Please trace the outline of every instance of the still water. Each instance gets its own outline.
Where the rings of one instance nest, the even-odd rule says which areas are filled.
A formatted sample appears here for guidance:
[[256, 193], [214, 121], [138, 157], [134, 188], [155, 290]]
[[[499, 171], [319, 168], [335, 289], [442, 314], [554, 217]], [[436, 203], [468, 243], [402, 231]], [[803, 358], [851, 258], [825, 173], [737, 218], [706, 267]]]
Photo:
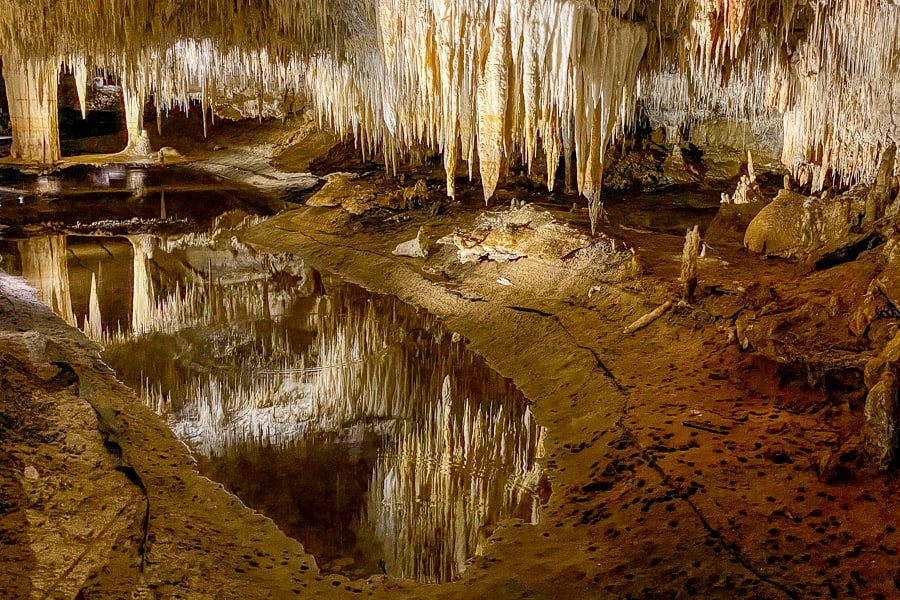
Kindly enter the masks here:
[[257, 254], [237, 241], [239, 231], [256, 217], [232, 212], [195, 231], [160, 234], [142, 226], [139, 232], [74, 234], [64, 226], [6, 235], [0, 245], [5, 269], [25, 276], [49, 307], [105, 346], [104, 358], [145, 403], [159, 413], [193, 452], [201, 472], [236, 493], [245, 503], [272, 518], [287, 534], [301, 541], [323, 570], [359, 576], [375, 573], [432, 582], [448, 581], [461, 574], [467, 559], [480, 552], [497, 522], [512, 518], [536, 523], [549, 490], [540, 465], [542, 430], [535, 422], [523, 396], [432, 317], [390, 297], [376, 295], [310, 268], [298, 257]]

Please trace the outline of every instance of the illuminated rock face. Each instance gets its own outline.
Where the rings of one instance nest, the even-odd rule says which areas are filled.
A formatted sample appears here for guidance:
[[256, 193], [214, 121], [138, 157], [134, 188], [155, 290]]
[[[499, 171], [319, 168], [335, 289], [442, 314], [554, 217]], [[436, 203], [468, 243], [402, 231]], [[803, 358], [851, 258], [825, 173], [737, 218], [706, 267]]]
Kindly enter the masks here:
[[31, 59], [20, 60], [15, 55], [9, 54], [3, 56], [3, 72], [7, 93], [13, 138], [10, 154], [14, 158], [25, 162], [41, 164], [53, 164], [61, 158], [59, 138], [57, 108], [57, 84], [60, 62], [51, 60]]

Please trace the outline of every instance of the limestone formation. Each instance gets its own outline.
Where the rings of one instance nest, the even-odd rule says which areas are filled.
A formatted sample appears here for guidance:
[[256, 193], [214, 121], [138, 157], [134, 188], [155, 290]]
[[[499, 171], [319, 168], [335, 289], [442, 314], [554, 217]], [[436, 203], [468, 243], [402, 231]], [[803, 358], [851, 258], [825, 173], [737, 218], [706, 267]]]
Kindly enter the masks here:
[[134, 145], [133, 149], [135, 153], [140, 156], [148, 156], [151, 154], [152, 150], [151, 144], [146, 130], [142, 130]]
[[857, 189], [834, 199], [817, 196], [808, 197], [788, 190], [781, 190], [776, 198], [759, 212], [747, 228], [744, 238], [744, 245], [751, 251], [766, 255], [793, 258], [846, 243], [849, 235], [865, 211], [865, 197], [860, 197], [861, 190]]
[[41, 164], [53, 164], [61, 158], [59, 138], [57, 108], [57, 81], [60, 65], [58, 61], [50, 59], [22, 59], [13, 54], [6, 54], [3, 58], [3, 73], [6, 89], [13, 137], [10, 155], [15, 159], [25, 162]]
[[126, 149], [143, 155], [150, 153], [139, 152], [138, 147], [144, 145], [140, 138], [144, 132], [143, 124], [144, 106], [144, 80], [137, 75], [132, 74], [123, 77], [122, 93], [128, 139]]
[[889, 470], [895, 463], [900, 431], [900, 386], [896, 371], [891, 367], [883, 372], [877, 384], [871, 388], [866, 399], [865, 410], [866, 425], [865, 430], [866, 441], [873, 459], [878, 468], [882, 470]]
[[66, 237], [62, 234], [53, 234], [49, 235], [29, 237], [17, 243], [22, 260], [22, 274], [38, 291], [38, 297], [67, 322], [72, 325], [77, 325], [72, 306], [68, 270]]
[[361, 214], [373, 206], [375, 202], [375, 195], [372, 190], [353, 182], [356, 176], [338, 173], [328, 175], [326, 183], [319, 191], [305, 201], [308, 206], [329, 207], [335, 207], [340, 206], [352, 214]]
[[688, 303], [693, 302], [697, 283], [697, 261], [700, 253], [701, 241], [699, 230], [699, 226], [695, 226], [687, 231], [683, 248], [680, 282], [681, 280], [681, 300]]
[[[354, 134], [364, 156], [380, 152], [391, 169], [409, 149], [421, 143], [443, 154], [448, 195], [454, 196], [457, 163], [467, 162], [470, 177], [477, 166], [486, 200], [519, 156], [529, 168], [543, 151], [548, 174], [565, 158], [566, 180], [588, 200], [593, 228], [601, 215], [601, 189], [607, 145], [622, 138], [634, 126], [638, 105], [653, 125], [665, 127], [668, 144], [677, 146], [697, 122], [732, 122], [745, 138], [778, 138], [782, 160], [797, 181], [819, 191], [831, 182], [846, 185], [875, 178], [891, 144], [900, 137], [894, 114], [900, 12], [891, 1], [859, 0], [811, 5], [807, 2], [684, 0], [680, 2], [570, 2], [562, 0], [443, 0], [422, 4], [396, 0], [350, 0], [337, 4], [323, 0], [251, 4], [214, 0], [200, 4], [140, 3], [91, 0], [87, 3], [7, 2], [0, 13], [0, 46], [14, 122], [14, 155], [26, 161], [49, 163], [59, 159], [53, 108], [56, 78], [61, 60], [74, 75], [82, 101], [88, 76], [96, 68], [116, 75], [122, 83], [130, 149], [141, 132], [143, 100], [152, 96], [159, 114], [198, 102], [205, 118], [220, 96], [237, 93], [257, 109], [238, 114], [275, 115], [267, 99], [293, 108], [293, 98], [308, 96], [320, 124], [329, 123], [339, 135]], [[725, 139], [698, 127], [697, 140]]]
[[471, 231], [456, 231], [437, 240], [438, 244], [455, 246], [461, 263], [489, 260], [500, 262], [513, 261], [528, 257], [551, 261], [558, 261], [582, 251], [588, 252], [594, 250], [611, 254], [615, 252], [615, 241], [601, 234], [594, 240], [566, 224], [557, 222], [550, 213], [529, 205], [520, 208], [482, 214]]
[[885, 211], [891, 202], [891, 198], [896, 151], [896, 144], [892, 143], [883, 151], [875, 182], [866, 199], [865, 214], [862, 225], [871, 228], [885, 215]]
[[431, 252], [432, 244], [431, 238], [425, 233], [423, 228], [420, 227], [415, 238], [399, 244], [393, 251], [393, 255], [417, 258], [428, 258]]
[[103, 342], [103, 335], [102, 318], [99, 301], [99, 296], [97, 290], [97, 281], [96, 274], [92, 272], [91, 277], [91, 285], [89, 301], [89, 312], [84, 318], [83, 330], [85, 334], [93, 340], [99, 342]]

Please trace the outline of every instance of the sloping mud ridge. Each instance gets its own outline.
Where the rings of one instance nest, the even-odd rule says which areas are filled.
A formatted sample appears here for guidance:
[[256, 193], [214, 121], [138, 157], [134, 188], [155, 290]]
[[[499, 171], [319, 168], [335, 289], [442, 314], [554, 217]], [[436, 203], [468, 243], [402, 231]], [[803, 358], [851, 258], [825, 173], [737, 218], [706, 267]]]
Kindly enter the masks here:
[[[435, 201], [434, 183], [387, 187], [378, 176], [347, 182], [336, 178], [305, 204], [267, 218], [219, 220], [207, 244], [208, 255], [194, 255], [195, 266], [224, 251], [237, 260], [262, 255], [289, 257], [380, 294], [391, 295], [440, 319], [443, 328], [522, 390], [543, 433], [541, 466], [551, 489], [535, 525], [513, 517], [497, 522], [455, 582], [427, 585], [382, 574], [360, 579], [322, 572], [303, 546], [219, 485], [199, 475], [188, 449], [100, 359], [100, 346], [41, 303], [21, 277], [0, 275], [0, 538], [0, 589], [7, 598], [266, 598], [365, 596], [407, 598], [892, 598], [900, 594], [898, 481], [880, 470], [893, 468], [891, 449], [879, 448], [877, 426], [892, 427], [895, 415], [878, 419], [872, 394], [890, 387], [898, 337], [891, 239], [831, 250], [812, 261], [759, 256], [744, 249], [735, 236], [705, 237], [692, 302], [681, 302], [684, 235], [625, 221], [590, 236], [587, 213], [522, 192], [507, 206], [484, 209], [479, 200]], [[656, 309], [657, 318], [641, 326], [630, 326]], [[619, 208], [607, 205], [614, 224]], [[136, 250], [148, 241], [129, 238]]]

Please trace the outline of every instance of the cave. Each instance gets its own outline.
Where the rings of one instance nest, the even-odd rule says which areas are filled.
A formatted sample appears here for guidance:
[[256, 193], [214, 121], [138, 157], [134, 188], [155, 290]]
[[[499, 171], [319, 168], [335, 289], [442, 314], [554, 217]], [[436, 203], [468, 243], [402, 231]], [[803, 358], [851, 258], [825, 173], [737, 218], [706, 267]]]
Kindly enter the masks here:
[[175, 0], [0, 1], [0, 598], [130, 599], [435, 598], [900, 598], [900, 452], [900, 166], [896, 160], [900, 103], [900, 5], [891, 0], [279, 0], [179, 2]]

